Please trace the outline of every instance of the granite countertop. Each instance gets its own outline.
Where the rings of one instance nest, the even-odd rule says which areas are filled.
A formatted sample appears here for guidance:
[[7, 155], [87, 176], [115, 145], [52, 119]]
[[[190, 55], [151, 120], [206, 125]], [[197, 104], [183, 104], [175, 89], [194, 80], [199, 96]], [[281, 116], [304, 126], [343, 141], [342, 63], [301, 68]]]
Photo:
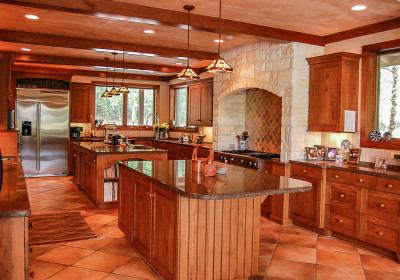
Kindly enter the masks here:
[[[157, 140], [153, 137], [130, 137], [129, 139], [140, 141], [140, 140], [145, 141], [153, 141], [169, 143], [181, 145], [188, 146], [196, 147], [197, 145], [192, 143], [192, 141], [186, 142], [178, 142], [178, 139], [174, 138], [162, 139]], [[208, 144], [212, 146], [212, 143], [208, 142], [203, 143], [206, 144]]]
[[30, 207], [29, 199], [27, 190], [21, 161], [18, 157], [12, 157], [10, 158], [3, 158], [3, 180], [0, 197], [0, 218], [25, 217], [29, 216], [31, 212]]
[[290, 160], [290, 163], [299, 164], [307, 166], [332, 169], [349, 172], [375, 176], [384, 177], [392, 179], [396, 179], [400, 180], [400, 168], [393, 166], [389, 166], [387, 170], [383, 169], [379, 169], [374, 167], [374, 163], [365, 162], [361, 162], [357, 165], [358, 164], [346, 164], [348, 163], [337, 164], [333, 161], [319, 161], [297, 160]]
[[155, 152], [162, 153], [166, 153], [169, 151], [160, 149], [139, 145], [129, 145], [129, 147], [128, 147], [124, 145], [115, 146], [108, 144], [107, 144], [100, 142], [77, 142], [73, 144], [84, 149], [97, 154], [111, 154], [134, 153], [150, 153]]
[[104, 141], [104, 138], [89, 138], [85, 137], [81, 139], [74, 139], [70, 138], [70, 141], [75, 142], [100, 142]]
[[178, 194], [186, 197], [211, 200], [216, 199], [223, 199], [271, 195], [311, 191], [312, 187], [311, 183], [304, 181], [273, 175], [266, 174], [258, 171], [232, 165], [219, 163], [215, 162], [218, 168], [225, 166], [227, 167], [227, 175], [217, 175], [214, 177], [206, 177], [199, 173], [192, 172], [192, 160], [163, 160], [161, 161], [121, 161], [119, 164], [145, 176], [150, 180], [158, 183], [170, 190]]

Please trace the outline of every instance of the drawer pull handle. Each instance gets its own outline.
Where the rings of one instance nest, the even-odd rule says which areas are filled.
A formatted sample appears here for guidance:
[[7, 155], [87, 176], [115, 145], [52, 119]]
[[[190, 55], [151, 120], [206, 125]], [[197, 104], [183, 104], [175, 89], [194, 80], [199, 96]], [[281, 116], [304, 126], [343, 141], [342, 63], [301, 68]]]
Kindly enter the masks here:
[[146, 192], [146, 193], [149, 197], [153, 197], [155, 195], [149, 192]]
[[269, 172], [267, 171], [264, 172], [267, 174], [269, 174]]
[[35, 272], [33, 271], [32, 270], [29, 274], [30, 279], [31, 278], [34, 278], [35, 276]]
[[340, 222], [338, 223], [343, 223], [343, 220], [341, 219], [337, 220]]
[[384, 234], [384, 233], [380, 231], [379, 233], [378, 231], [378, 234], [379, 236], [383, 236]]
[[386, 206], [383, 204], [379, 204], [380, 209], [381, 208], [384, 208]]
[[341, 176], [338, 175], [333, 176], [337, 179]]
[[342, 193], [338, 196], [340, 196], [340, 198], [344, 198], [346, 196]]
[[361, 183], [365, 182], [365, 180], [360, 178], [359, 181]]
[[392, 188], [394, 186], [392, 184], [388, 184], [387, 186], [388, 188]]
[[28, 225], [29, 228], [33, 228], [33, 223], [31, 221]]

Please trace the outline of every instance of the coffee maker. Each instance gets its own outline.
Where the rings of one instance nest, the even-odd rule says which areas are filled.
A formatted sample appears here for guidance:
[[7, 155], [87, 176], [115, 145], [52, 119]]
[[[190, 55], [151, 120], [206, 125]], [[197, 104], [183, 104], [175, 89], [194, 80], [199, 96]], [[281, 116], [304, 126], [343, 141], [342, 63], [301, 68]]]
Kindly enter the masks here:
[[83, 130], [83, 127], [71, 127], [70, 130], [71, 134], [70, 135], [71, 137], [69, 138], [74, 139], [82, 139], [82, 137], [80, 136]]

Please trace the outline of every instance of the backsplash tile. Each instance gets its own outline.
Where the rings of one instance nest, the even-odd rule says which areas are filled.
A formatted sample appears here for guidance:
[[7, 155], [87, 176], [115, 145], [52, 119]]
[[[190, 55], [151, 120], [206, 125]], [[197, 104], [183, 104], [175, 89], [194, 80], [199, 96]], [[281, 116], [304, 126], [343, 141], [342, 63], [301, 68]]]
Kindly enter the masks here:
[[245, 123], [246, 131], [249, 133], [250, 137], [248, 141], [248, 148], [252, 150], [275, 153], [280, 153], [281, 149], [281, 138], [282, 116], [282, 98], [272, 93], [262, 89], [250, 89], [246, 91], [246, 119]]

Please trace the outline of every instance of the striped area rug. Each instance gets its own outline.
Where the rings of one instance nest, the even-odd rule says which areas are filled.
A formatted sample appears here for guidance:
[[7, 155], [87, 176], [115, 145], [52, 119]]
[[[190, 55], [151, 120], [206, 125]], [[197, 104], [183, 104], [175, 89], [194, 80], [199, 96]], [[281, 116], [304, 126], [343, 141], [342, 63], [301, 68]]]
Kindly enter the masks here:
[[96, 238], [96, 236], [82, 216], [80, 212], [66, 212], [62, 213], [34, 215], [29, 217], [29, 245], [34, 245], [55, 243]]

